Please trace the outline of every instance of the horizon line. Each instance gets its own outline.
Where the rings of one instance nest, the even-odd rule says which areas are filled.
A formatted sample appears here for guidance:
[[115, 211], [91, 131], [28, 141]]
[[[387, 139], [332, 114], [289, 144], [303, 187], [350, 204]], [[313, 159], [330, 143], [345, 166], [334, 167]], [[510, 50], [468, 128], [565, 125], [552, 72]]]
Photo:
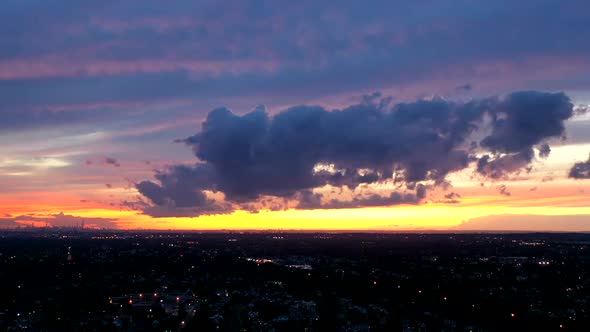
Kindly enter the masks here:
[[129, 229], [107, 228], [86, 228], [64, 227], [15, 227], [13, 228], [0, 228], [0, 232], [29, 231], [60, 230], [88, 232], [98, 232], [105, 231], [126, 233], [141, 232], [150, 232], [154, 233], [161, 232], [208, 233], [291, 233], [296, 234], [311, 233], [356, 234], [360, 233], [365, 234], [369, 233], [380, 234], [397, 233], [401, 234], [406, 233], [418, 233], [425, 234], [432, 233], [453, 234], [457, 233], [464, 234], [485, 234], [500, 233], [504, 234], [515, 233], [521, 234], [526, 233], [561, 233], [570, 234], [574, 233], [583, 234], [590, 233], [590, 230], [498, 230], [488, 230], [484, 229], [480, 230], [426, 229], [401, 229], [397, 230], [381, 229], [163, 229], [139, 228]]

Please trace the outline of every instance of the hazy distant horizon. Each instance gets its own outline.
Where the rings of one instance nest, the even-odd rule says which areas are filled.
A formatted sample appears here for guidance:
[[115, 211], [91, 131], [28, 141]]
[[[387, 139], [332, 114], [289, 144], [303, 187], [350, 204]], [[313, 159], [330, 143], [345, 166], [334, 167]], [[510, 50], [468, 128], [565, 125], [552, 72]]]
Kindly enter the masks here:
[[[517, 215], [501, 214], [473, 218], [463, 222], [456, 226], [442, 229], [412, 228], [346, 229], [324, 229], [284, 228], [252, 229], [200, 229], [196, 228], [176, 229], [159, 229], [137, 228], [128, 229], [108, 228], [88, 228], [78, 224], [55, 226], [49, 226], [49, 228], [94, 231], [100, 231], [105, 230], [110, 231], [133, 232], [191, 232], [214, 233], [238, 233], [242, 232], [249, 233], [265, 232], [274, 233], [278, 232], [293, 233], [430, 233], [492, 233], [496, 232], [503, 233], [541, 233], [545, 232], [570, 233], [585, 233], [590, 232], [590, 215], [545, 216], [541, 215]], [[42, 229], [44, 226], [34, 226], [23, 224], [4, 228], [0, 222], [0, 230], [35, 229]]]

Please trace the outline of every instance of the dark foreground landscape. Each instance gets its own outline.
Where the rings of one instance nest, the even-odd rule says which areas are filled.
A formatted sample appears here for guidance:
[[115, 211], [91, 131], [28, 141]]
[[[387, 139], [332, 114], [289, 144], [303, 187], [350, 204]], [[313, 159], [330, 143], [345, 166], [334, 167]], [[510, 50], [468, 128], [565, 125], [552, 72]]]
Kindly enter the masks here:
[[550, 330], [588, 331], [590, 327], [590, 234], [391, 234], [199, 233], [147, 233], [46, 230], [30, 232], [8, 231], [0, 234], [0, 330], [17, 331], [390, 331], [528, 331]]

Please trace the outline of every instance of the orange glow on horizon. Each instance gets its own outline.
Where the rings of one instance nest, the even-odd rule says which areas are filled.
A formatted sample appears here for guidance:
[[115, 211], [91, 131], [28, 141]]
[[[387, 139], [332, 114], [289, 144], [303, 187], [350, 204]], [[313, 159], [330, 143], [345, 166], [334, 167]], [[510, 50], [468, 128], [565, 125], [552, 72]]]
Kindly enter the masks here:
[[[510, 187], [513, 192], [513, 196], [500, 196], [493, 188], [473, 188], [462, 197], [459, 204], [449, 204], [437, 203], [437, 199], [429, 199], [429, 203], [418, 205], [403, 205], [388, 207], [360, 208], [352, 209], [264, 211], [257, 213], [238, 211], [224, 215], [209, 215], [191, 218], [181, 217], [154, 218], [143, 214], [139, 211], [126, 210], [100, 201], [82, 200], [76, 192], [38, 192], [15, 195], [6, 194], [0, 195], [0, 211], [6, 218], [29, 215], [48, 216], [62, 213], [82, 218], [105, 218], [113, 221], [113, 225], [121, 229], [157, 229], [162, 230], [175, 229], [198, 230], [354, 230], [362, 231], [379, 230], [391, 231], [414, 230], [448, 230], [472, 218], [493, 215], [509, 214], [530, 215], [590, 215], [590, 197], [573, 189], [554, 184], [546, 184], [543, 190], [532, 192], [525, 187], [514, 184]], [[17, 222], [23, 225], [45, 226], [46, 222], [28, 221], [26, 217]], [[90, 221], [86, 223], [88, 228], [97, 228], [96, 224]]]
[[[62, 212], [75, 215], [83, 218], [109, 218], [116, 219], [117, 227], [123, 229], [154, 229], [162, 230], [175, 229], [198, 230], [363, 230], [443, 230], [452, 228], [469, 219], [492, 214], [571, 215], [577, 215], [581, 214], [590, 215], [590, 207], [565, 207], [561, 208], [531, 207], [481, 206], [469, 207], [430, 204], [419, 206], [402, 206], [375, 208], [329, 210], [305, 210], [263, 211], [254, 214], [243, 211], [237, 211], [231, 214], [223, 215], [202, 216], [194, 218], [154, 218], [141, 214], [136, 211], [126, 211], [103, 209], [83, 209], [71, 211], [64, 211], [60, 209], [45, 210], [43, 214], [58, 214]], [[39, 227], [45, 226], [45, 223], [34, 222], [34, 226]], [[22, 221], [22, 225], [30, 225], [32, 222]]]

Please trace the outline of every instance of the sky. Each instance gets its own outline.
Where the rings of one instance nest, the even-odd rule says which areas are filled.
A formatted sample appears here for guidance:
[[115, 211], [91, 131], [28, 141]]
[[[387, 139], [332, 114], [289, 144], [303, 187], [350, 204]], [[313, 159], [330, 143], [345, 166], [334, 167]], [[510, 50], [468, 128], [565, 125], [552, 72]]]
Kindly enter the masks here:
[[230, 230], [352, 230], [373, 231], [438, 230], [519, 230], [590, 231], [590, 27], [587, 14], [590, 3], [584, 0], [477, 0], [352, 1], [174, 0], [3, 0], [0, 4], [0, 153], [0, 228], [82, 225], [89, 228]]

